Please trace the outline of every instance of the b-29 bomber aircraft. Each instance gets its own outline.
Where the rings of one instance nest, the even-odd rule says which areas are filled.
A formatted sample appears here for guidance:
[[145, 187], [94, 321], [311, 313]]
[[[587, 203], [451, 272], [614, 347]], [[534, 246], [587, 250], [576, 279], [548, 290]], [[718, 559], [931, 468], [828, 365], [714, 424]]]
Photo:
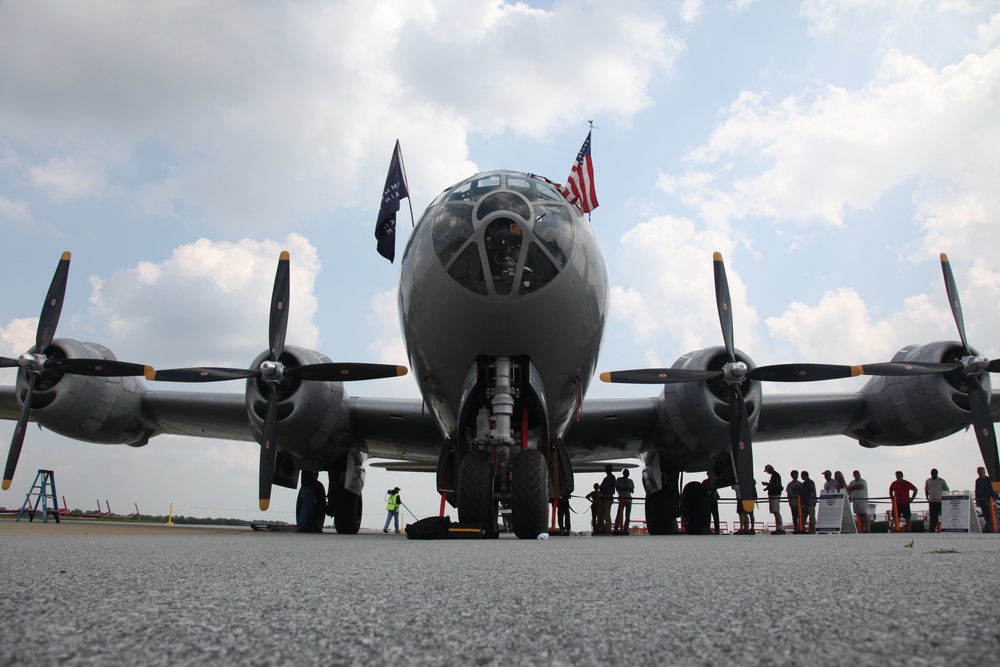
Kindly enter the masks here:
[[[16, 386], [0, 388], [0, 418], [18, 420], [3, 477], [4, 490], [11, 484], [28, 420], [68, 438], [96, 443], [142, 446], [160, 433], [258, 442], [260, 446], [259, 507], [268, 508], [272, 484], [295, 488], [302, 471], [328, 471], [328, 507], [338, 533], [357, 533], [360, 527], [366, 459], [389, 458], [388, 469], [434, 472], [437, 489], [458, 512], [459, 521], [479, 523], [488, 536], [497, 536], [498, 504], [509, 505], [516, 536], [531, 539], [547, 529], [548, 502], [573, 487], [573, 473], [602, 470], [606, 461], [632, 457], [642, 459], [648, 529], [653, 535], [675, 532], [680, 473], [706, 471], [718, 486], [737, 484], [743, 498], [752, 498], [752, 443], [844, 434], [866, 447], [914, 445], [939, 439], [973, 426], [991, 479], [1000, 480], [994, 422], [1000, 421], [1000, 401], [989, 380], [1000, 364], [983, 357], [967, 342], [958, 291], [946, 256], [942, 255], [943, 274], [960, 340], [905, 346], [888, 362], [856, 366], [802, 363], [759, 366], [735, 345], [730, 295], [722, 256], [713, 257], [722, 345], [685, 353], [671, 367], [601, 373], [603, 381], [662, 384], [657, 397], [584, 400], [596, 367], [608, 313], [609, 287], [604, 254], [587, 218], [554, 182], [532, 174], [501, 170], [477, 174], [443, 191], [428, 207], [411, 234], [401, 262], [398, 299], [402, 336], [422, 400], [351, 397], [344, 381], [403, 375], [407, 368], [393, 365], [335, 363], [319, 352], [284, 344], [289, 304], [289, 255], [281, 253], [271, 303], [268, 347], [245, 369], [206, 367], [159, 370], [120, 361], [102, 345], [54, 338], [69, 270], [69, 252], [60, 260], [39, 320], [35, 346], [16, 359], [0, 357], [0, 367], [18, 367]], [[858, 375], [873, 376], [857, 393], [762, 395], [761, 383], [817, 381]], [[230, 394], [154, 389], [138, 376], [152, 382], [245, 381], [244, 391]]]

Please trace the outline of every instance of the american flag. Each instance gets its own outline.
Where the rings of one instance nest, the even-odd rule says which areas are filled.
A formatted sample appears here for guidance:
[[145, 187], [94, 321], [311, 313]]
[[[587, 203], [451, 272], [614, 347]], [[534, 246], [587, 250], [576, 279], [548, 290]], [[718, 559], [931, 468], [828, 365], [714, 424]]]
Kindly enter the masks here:
[[591, 135], [589, 131], [587, 137], [578, 154], [567, 180], [567, 185], [561, 187], [561, 191], [570, 203], [579, 205], [584, 213], [588, 213], [597, 208], [599, 204], [597, 200], [594, 182], [594, 173], [591, 155]]

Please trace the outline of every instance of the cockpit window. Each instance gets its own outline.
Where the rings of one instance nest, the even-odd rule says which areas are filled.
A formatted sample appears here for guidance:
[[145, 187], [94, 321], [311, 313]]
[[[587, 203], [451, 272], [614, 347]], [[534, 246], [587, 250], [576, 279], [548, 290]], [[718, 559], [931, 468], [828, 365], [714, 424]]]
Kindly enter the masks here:
[[521, 197], [511, 192], [498, 192], [492, 194], [485, 198], [479, 203], [476, 215], [478, 220], [483, 220], [496, 211], [505, 210], [515, 214], [524, 220], [529, 220], [531, 214], [527, 202]]
[[486, 255], [494, 290], [499, 294], [506, 295], [511, 292], [518, 264], [523, 237], [521, 225], [517, 222], [509, 218], [495, 218], [487, 227], [484, 233], [484, 243]]
[[535, 243], [531, 243], [528, 247], [526, 261], [520, 281], [520, 293], [525, 294], [539, 290], [557, 276], [559, 270]]
[[575, 227], [578, 211], [569, 205], [553, 184], [541, 178], [518, 172], [497, 171], [479, 174], [442, 193], [428, 209], [425, 218], [432, 226], [433, 248], [445, 270], [462, 286], [476, 293], [486, 295], [491, 293], [503, 296], [532, 293], [541, 289], [557, 278], [572, 256], [576, 232]]
[[474, 233], [474, 228], [472, 222], [472, 205], [464, 202], [450, 202], [440, 207], [436, 215], [432, 230], [434, 249], [443, 264], [447, 265], [455, 254], [460, 250], [462, 246]]
[[500, 188], [501, 184], [500, 174], [496, 173], [490, 173], [473, 177], [453, 188], [448, 195], [447, 201], [466, 201], [475, 202], [486, 194]]
[[565, 266], [567, 259], [567, 249], [572, 246], [572, 231], [573, 215], [570, 209], [565, 204], [555, 205], [538, 204], [534, 207], [536, 215], [533, 231], [535, 236], [548, 251], [560, 269]]
[[479, 254], [479, 245], [470, 243], [447, 271], [459, 284], [468, 289], [484, 296], [488, 293]]
[[555, 201], [563, 201], [562, 195], [557, 191], [553, 185], [544, 180], [537, 178], [531, 178], [517, 174], [511, 174], [507, 176], [507, 187], [524, 195], [531, 202], [542, 200]]

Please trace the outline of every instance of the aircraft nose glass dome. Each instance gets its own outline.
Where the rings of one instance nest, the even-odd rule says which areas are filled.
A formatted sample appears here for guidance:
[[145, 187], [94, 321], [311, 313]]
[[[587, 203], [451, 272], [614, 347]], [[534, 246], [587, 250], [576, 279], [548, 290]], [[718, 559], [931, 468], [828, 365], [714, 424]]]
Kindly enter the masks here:
[[460, 285], [478, 294], [516, 295], [535, 292], [549, 284], [566, 265], [573, 247], [575, 213], [552, 183], [531, 175], [513, 172], [490, 172], [475, 176], [441, 194], [430, 207], [434, 251], [447, 271]]

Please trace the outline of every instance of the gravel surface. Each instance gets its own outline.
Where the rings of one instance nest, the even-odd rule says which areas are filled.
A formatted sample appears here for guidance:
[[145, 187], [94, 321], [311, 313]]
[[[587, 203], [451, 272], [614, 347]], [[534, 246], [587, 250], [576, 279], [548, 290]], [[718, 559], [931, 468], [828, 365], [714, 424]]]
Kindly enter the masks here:
[[0, 573], [6, 589], [0, 600], [0, 665], [250, 665], [265, 664], [380, 665], [828, 665], [997, 665], [1000, 539], [989, 535], [912, 535], [877, 535], [842, 536], [562, 537], [543, 541], [495, 540], [410, 541], [395, 535], [346, 536], [212, 531], [150, 534], [62, 534], [57, 527], [44, 534], [0, 534]]

